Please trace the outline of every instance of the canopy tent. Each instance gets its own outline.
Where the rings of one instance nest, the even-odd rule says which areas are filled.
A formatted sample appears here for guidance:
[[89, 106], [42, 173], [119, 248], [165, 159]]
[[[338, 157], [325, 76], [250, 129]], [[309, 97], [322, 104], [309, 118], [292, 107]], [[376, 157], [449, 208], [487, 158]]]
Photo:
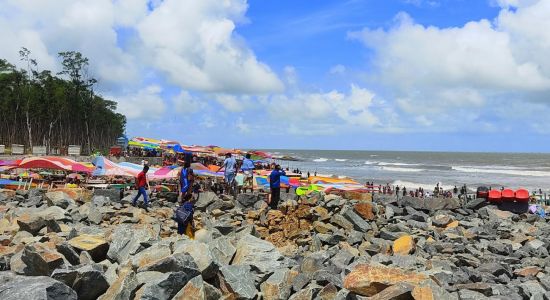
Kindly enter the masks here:
[[[281, 188], [286, 188], [291, 187], [296, 188], [301, 186], [301, 184], [298, 180], [294, 178], [290, 178], [286, 176], [282, 176], [280, 177], [281, 183]], [[269, 181], [267, 176], [255, 176], [256, 183], [257, 185], [265, 188], [269, 188]]]
[[0, 166], [4, 166], [11, 167], [18, 166], [21, 162], [21, 160], [0, 160]]
[[[174, 166], [166, 166], [155, 171], [153, 175], [153, 179], [164, 179], [177, 178], [178, 175], [182, 167]], [[223, 177], [223, 173], [216, 173], [212, 171], [201, 163], [192, 163], [191, 166], [193, 172], [196, 176], [209, 177]]]
[[251, 154], [251, 159], [256, 160], [271, 159], [272, 157], [273, 156], [269, 153], [262, 151], [250, 151], [247, 153]]
[[328, 177], [314, 176], [310, 177], [309, 178], [309, 182], [313, 184], [347, 184], [358, 185], [360, 184], [356, 181], [349, 179], [344, 179]]
[[117, 164], [109, 160], [102, 156], [97, 156], [99, 157], [94, 158], [93, 163], [96, 167], [92, 174], [94, 176], [120, 176], [135, 177], [134, 173], [130, 172], [126, 169], [121, 167]]
[[67, 158], [57, 157], [30, 157], [23, 159], [17, 167], [27, 169], [51, 169], [78, 172], [91, 173], [92, 169], [88, 167], [83, 164]]

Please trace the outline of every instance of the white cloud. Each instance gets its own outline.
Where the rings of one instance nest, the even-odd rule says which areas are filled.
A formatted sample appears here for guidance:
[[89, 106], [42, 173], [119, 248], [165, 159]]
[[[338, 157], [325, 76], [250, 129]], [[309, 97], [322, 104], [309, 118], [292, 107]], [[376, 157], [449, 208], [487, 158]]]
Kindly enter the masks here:
[[160, 119], [166, 111], [166, 106], [160, 94], [162, 92], [162, 88], [156, 85], [152, 85], [140, 90], [134, 94], [127, 93], [123, 96], [115, 97], [109, 97], [107, 98], [118, 99], [118, 105], [117, 110], [121, 113], [125, 114], [129, 120], [144, 121], [152, 119]]
[[173, 104], [177, 112], [180, 113], [188, 114], [197, 112], [206, 108], [207, 104], [203, 101], [194, 96], [191, 95], [188, 91], [182, 90], [179, 94], [172, 99]]
[[250, 124], [244, 122], [243, 118], [241, 117], [239, 117], [236, 122], [235, 127], [242, 133], [248, 133], [251, 131], [251, 127]]
[[239, 97], [235, 95], [227, 94], [218, 94], [214, 96], [215, 100], [224, 107], [227, 111], [234, 112], [239, 112], [243, 111], [248, 107], [247, 103], [249, 102], [250, 98], [246, 96], [243, 96]]
[[511, 99], [524, 105], [533, 105], [525, 102], [533, 101], [542, 101], [540, 95], [550, 93], [550, 61], [547, 57], [550, 52], [550, 17], [550, 1], [524, 0], [512, 1], [498, 1], [502, 8], [495, 21], [483, 20], [469, 22], [460, 27], [442, 28], [417, 24], [407, 14], [401, 13], [396, 17], [396, 24], [388, 30], [366, 28], [361, 31], [349, 33], [350, 38], [357, 39], [376, 52], [372, 62], [376, 68], [371, 72], [387, 91], [388, 95], [395, 99], [396, 108], [408, 116], [403, 116], [403, 125], [419, 126], [418, 130], [443, 130], [456, 131], [477, 126], [490, 130], [494, 130], [484, 112], [488, 107], [505, 105], [504, 99]]
[[171, 81], [184, 88], [212, 92], [229, 92], [258, 93], [275, 92], [283, 90], [283, 84], [268, 66], [258, 61], [252, 52], [234, 32], [236, 23], [243, 21], [247, 6], [246, 0], [205, 0], [197, 1], [165, 0], [154, 10], [137, 26], [139, 34], [150, 62], [153, 66], [167, 74]]
[[345, 73], [346, 71], [346, 67], [340, 64], [339, 64], [332, 67], [331, 68], [329, 72], [330, 74], [337, 75], [341, 75]]

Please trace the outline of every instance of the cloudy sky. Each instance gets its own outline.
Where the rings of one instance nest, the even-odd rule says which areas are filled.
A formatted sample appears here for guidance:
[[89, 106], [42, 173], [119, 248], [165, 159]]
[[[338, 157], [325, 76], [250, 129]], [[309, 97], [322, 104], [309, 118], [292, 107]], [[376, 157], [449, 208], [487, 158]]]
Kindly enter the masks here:
[[118, 102], [118, 110], [128, 117], [127, 135], [175, 139], [187, 144], [216, 144], [231, 147], [333, 149], [488, 151], [550, 151], [550, 0], [265, 0], [55, 0], [0, 0], [0, 56], [18, 64], [18, 49], [23, 46], [29, 48], [42, 69], [59, 70], [58, 51], [78, 50], [91, 59], [91, 73], [99, 80], [98, 89], [102, 95]]

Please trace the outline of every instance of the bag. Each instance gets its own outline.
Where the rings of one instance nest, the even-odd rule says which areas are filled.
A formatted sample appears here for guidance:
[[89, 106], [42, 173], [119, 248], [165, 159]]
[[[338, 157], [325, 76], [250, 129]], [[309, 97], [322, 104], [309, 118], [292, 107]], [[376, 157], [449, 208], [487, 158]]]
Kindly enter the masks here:
[[175, 212], [173, 218], [176, 222], [180, 223], [184, 223], [184, 224], [189, 221], [193, 214], [193, 209], [188, 206], [184, 204], [184, 205], [178, 207]]

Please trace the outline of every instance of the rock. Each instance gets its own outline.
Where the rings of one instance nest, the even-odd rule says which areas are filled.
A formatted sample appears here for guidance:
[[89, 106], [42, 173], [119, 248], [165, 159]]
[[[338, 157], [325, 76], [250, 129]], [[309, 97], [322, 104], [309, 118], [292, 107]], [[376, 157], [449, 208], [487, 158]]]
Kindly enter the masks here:
[[331, 224], [322, 222], [320, 221], [314, 221], [313, 223], [313, 227], [315, 231], [321, 233], [325, 234], [337, 231], [339, 229], [337, 228]]
[[85, 234], [82, 234], [78, 236], [69, 240], [68, 242], [70, 246], [81, 251], [85, 251], [90, 254], [94, 261], [99, 262], [106, 258], [109, 248], [109, 244], [102, 237], [98, 236]]
[[388, 205], [388, 206], [385, 207], [385, 210], [384, 215], [386, 219], [392, 219], [394, 217], [395, 213], [393, 207]]
[[354, 211], [358, 214], [364, 219], [367, 220], [372, 221], [376, 218], [375, 217], [373, 210], [373, 206], [371, 202], [361, 202], [359, 203], [354, 205]]
[[539, 267], [535, 266], [528, 266], [530, 267], [525, 267], [520, 269], [516, 269], [513, 273], [517, 276], [524, 277], [533, 277], [537, 275], [538, 273], [542, 271]]
[[389, 286], [402, 282], [412, 284], [417, 284], [429, 278], [427, 276], [419, 273], [408, 272], [395, 268], [390, 268], [365, 264], [359, 264], [345, 277], [344, 284], [344, 288], [363, 296], [373, 296]]
[[345, 230], [348, 231], [350, 231], [354, 229], [354, 225], [343, 216], [344, 215], [338, 214], [336, 214], [331, 217], [330, 222], [339, 226]]
[[172, 273], [166, 273], [160, 278], [148, 282], [141, 288], [136, 293], [135, 299], [152, 300], [165, 300], [172, 299], [188, 282], [192, 278], [197, 276], [190, 276], [183, 272], [174, 272]]
[[401, 255], [407, 255], [413, 253], [415, 249], [415, 243], [411, 235], [404, 235], [393, 242], [393, 244], [392, 249], [394, 254]]
[[404, 207], [410, 206], [411, 207], [418, 210], [435, 211], [447, 210], [451, 210], [456, 209], [460, 207], [460, 203], [457, 199], [453, 198], [449, 199], [437, 198], [424, 199], [415, 197], [405, 196], [398, 200], [399, 206]]
[[519, 285], [520, 290], [520, 294], [528, 298], [534, 297], [539, 294], [543, 295], [547, 291], [542, 287], [538, 281], [534, 280], [529, 280], [531, 281], [524, 282]]
[[214, 260], [213, 256], [208, 245], [207, 244], [191, 240], [183, 241], [175, 244], [173, 253], [189, 253], [197, 265], [204, 279], [209, 279], [213, 278], [216, 274], [218, 267]]
[[208, 299], [206, 293], [205, 288], [205, 284], [201, 276], [196, 276], [187, 282], [187, 284], [174, 296], [173, 300], [203, 300]]
[[133, 293], [138, 286], [137, 278], [133, 270], [129, 267], [125, 267], [121, 269], [118, 275], [118, 278], [112, 283], [104, 294], [97, 299], [101, 300], [130, 300]]
[[46, 227], [46, 220], [40, 216], [35, 214], [32, 214], [26, 213], [22, 215], [17, 219], [17, 223], [22, 231], [30, 232], [33, 236], [38, 234], [38, 233], [42, 228]]
[[256, 296], [257, 292], [252, 274], [249, 266], [243, 265], [239, 266], [232, 265], [228, 266], [224, 266], [220, 268], [220, 273], [218, 276], [219, 285], [222, 292], [225, 296], [229, 296], [230, 298], [243, 299], [252, 299]]
[[513, 251], [512, 246], [511, 244], [506, 244], [496, 241], [491, 243], [490, 243], [487, 248], [491, 252], [496, 254], [508, 256], [508, 255], [512, 254]]
[[41, 300], [59, 299], [68, 300], [77, 300], [77, 295], [75, 291], [63, 283], [48, 277], [41, 276], [35, 277], [15, 276], [6, 281], [0, 281], [0, 299], [5, 300], [20, 300], [24, 299]]
[[10, 260], [10, 269], [15, 272], [19, 274], [30, 276], [49, 276], [50, 272], [48, 264], [43, 258], [36, 250], [33, 246], [25, 246], [22, 250], [15, 254]]
[[153, 228], [143, 227], [134, 227], [131, 225], [125, 224], [117, 226], [112, 235], [112, 239], [107, 256], [113, 260], [117, 261], [120, 264], [124, 264], [130, 257], [138, 252], [142, 249], [141, 243], [145, 243], [159, 238], [158, 233]]
[[318, 292], [323, 288], [315, 283], [311, 283], [303, 289], [299, 291], [290, 297], [289, 300], [304, 300], [313, 299]]
[[437, 215], [432, 219], [432, 223], [434, 226], [441, 227], [445, 227], [450, 223], [453, 221], [450, 216], [444, 215]]
[[291, 290], [291, 278], [289, 269], [278, 269], [265, 281], [261, 283], [260, 290], [262, 292], [264, 299], [269, 300], [282, 299], [286, 299], [290, 296]]
[[184, 253], [177, 253], [173, 255], [154, 262], [138, 269], [138, 272], [153, 271], [165, 273], [174, 272], [183, 272], [192, 277], [200, 275], [200, 272], [197, 265], [193, 259], [190, 254]]
[[331, 282], [321, 289], [317, 295], [317, 299], [322, 300], [332, 300], [336, 298], [338, 291], [338, 290]]
[[412, 297], [416, 300], [432, 299], [436, 300], [437, 299], [441, 299], [458, 300], [458, 298], [455, 294], [451, 294], [445, 289], [436, 284], [432, 281], [425, 281], [417, 285], [416, 284], [411, 292]]
[[492, 294], [492, 288], [490, 284], [479, 282], [475, 282], [477, 283], [457, 284], [452, 287], [461, 290], [465, 289], [481, 293], [488, 297], [493, 295]]
[[380, 238], [385, 240], [394, 241], [403, 236], [405, 236], [408, 234], [405, 232], [392, 232], [385, 229], [384, 229], [380, 231]]
[[[99, 205], [102, 206], [111, 202], [120, 202], [121, 198], [120, 197], [120, 190], [111, 188], [112, 189], [96, 189], [94, 192], [94, 197], [93, 197], [91, 202], [94, 203], [94, 199], [98, 196], [102, 197], [103, 205]], [[96, 205], [99, 204], [96, 199], [96, 202], [95, 200]]]
[[369, 300], [380, 300], [401, 299], [409, 299], [411, 296], [411, 292], [413, 289], [413, 285], [408, 283], [401, 282], [390, 286], [386, 288], [380, 292], [369, 298]]
[[240, 238], [237, 244], [235, 256], [232, 263], [234, 265], [251, 265], [260, 270], [260, 272], [265, 273], [269, 272], [280, 267], [282, 256], [280, 252], [275, 248], [273, 244], [250, 235], [246, 234]]
[[342, 217], [343, 216], [349, 221], [353, 224], [353, 228], [358, 231], [362, 232], [366, 232], [371, 229], [371, 226], [362, 218], [352, 210], [348, 209], [342, 213]]
[[488, 299], [488, 297], [487, 297], [482, 294], [481, 293], [465, 289], [458, 291], [459, 299], [464, 300], [479, 300]]
[[464, 206], [466, 209], [470, 209], [475, 210], [480, 208], [488, 204], [488, 203], [485, 198], [476, 198], [466, 203], [466, 205]]
[[230, 263], [236, 253], [236, 249], [233, 245], [228, 237], [222, 237], [215, 239], [208, 244], [211, 253], [214, 261], [219, 265], [226, 265]]
[[205, 210], [209, 205], [218, 200], [219, 200], [218, 196], [213, 192], [206, 191], [208, 192], [204, 192], [200, 193], [199, 198], [194, 204], [195, 208], [200, 211], [205, 211]]
[[70, 205], [74, 205], [75, 201], [74, 200], [70, 198], [70, 196], [65, 193], [61, 191], [51, 191], [53, 192], [48, 192], [45, 194], [45, 198], [48, 204], [48, 206], [57, 206], [62, 208], [65, 209]]
[[57, 269], [55, 270], [54, 270], [50, 277], [63, 283], [70, 287], [72, 287], [73, 284], [76, 279], [78, 273], [77, 270], [71, 269]]
[[244, 208], [253, 208], [256, 202], [261, 201], [261, 200], [257, 194], [245, 193], [240, 193], [242, 194], [238, 194], [236, 199], [240, 206]]
[[100, 267], [95, 267], [92, 265], [86, 265], [76, 270], [77, 272], [76, 278], [73, 284], [72, 288], [77, 292], [79, 300], [92, 300], [96, 299], [106, 291], [110, 287]]
[[139, 252], [132, 257], [131, 261], [134, 268], [138, 268], [146, 266], [154, 262], [158, 261], [171, 255], [172, 253], [171, 248], [169, 243], [159, 242], [161, 243], [156, 243], [150, 247], [144, 250]]

